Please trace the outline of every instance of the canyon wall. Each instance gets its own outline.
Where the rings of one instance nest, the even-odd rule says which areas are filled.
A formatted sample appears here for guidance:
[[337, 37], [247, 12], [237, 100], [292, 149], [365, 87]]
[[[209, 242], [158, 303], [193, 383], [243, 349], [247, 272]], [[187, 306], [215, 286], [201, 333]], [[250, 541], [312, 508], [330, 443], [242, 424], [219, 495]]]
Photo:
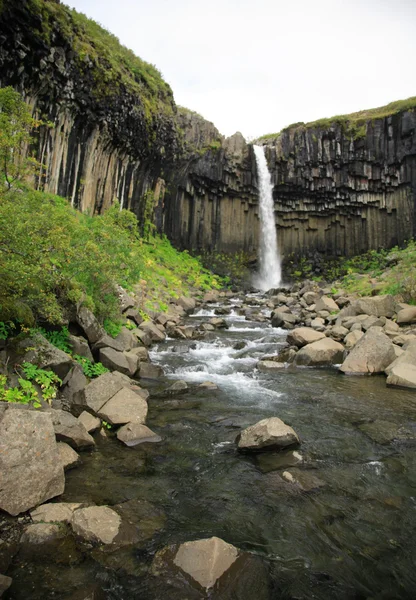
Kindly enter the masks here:
[[[171, 89], [150, 64], [137, 62], [131, 68], [126, 48], [120, 56], [111, 36], [108, 41], [117, 60], [113, 61], [100, 44], [102, 32], [91, 42], [87, 23], [56, 0], [3, 0], [0, 15], [0, 84], [13, 86], [23, 94], [36, 116], [51, 124], [40, 127], [32, 150], [44, 167], [35, 184], [40, 188], [67, 197], [75, 207], [92, 214], [99, 214], [115, 201], [135, 212], [141, 221], [146, 217], [150, 193], [154, 220], [159, 231], [166, 233], [176, 246], [199, 251], [255, 254], [259, 236], [257, 177], [253, 149], [239, 133], [225, 140], [213, 125], [195, 113], [175, 106]], [[282, 255], [301, 255], [348, 256], [373, 248], [390, 247], [416, 235], [416, 113], [410, 109], [377, 118], [370, 118], [357, 130], [341, 122], [293, 126], [263, 142], [274, 185], [275, 218]]]

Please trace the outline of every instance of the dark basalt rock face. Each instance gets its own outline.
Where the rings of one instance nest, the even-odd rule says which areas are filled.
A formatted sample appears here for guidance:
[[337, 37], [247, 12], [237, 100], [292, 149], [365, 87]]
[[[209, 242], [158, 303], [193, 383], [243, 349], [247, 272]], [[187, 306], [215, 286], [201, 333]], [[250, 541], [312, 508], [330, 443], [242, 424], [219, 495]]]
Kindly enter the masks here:
[[[68, 10], [64, 19], [51, 18], [54, 9], [67, 10], [53, 0], [4, 0], [0, 12], [0, 84], [13, 86], [24, 94], [37, 116], [53, 122], [54, 128], [40, 127], [35, 152], [39, 161], [44, 165], [37, 187], [68, 198], [74, 206], [92, 214], [100, 213], [118, 199], [122, 206], [135, 212], [140, 221], [146, 212], [146, 192], [153, 191], [154, 222], [178, 247], [202, 251], [256, 253], [259, 234], [257, 176], [253, 149], [239, 133], [225, 140], [212, 124], [193, 112], [176, 107], [170, 88], [161, 80], [156, 90], [147, 87], [142, 95], [123, 81], [105, 80], [107, 65], [102, 57], [97, 60], [74, 50], [73, 37], [78, 35], [78, 26]], [[356, 254], [369, 249], [397, 245], [416, 234], [416, 114], [412, 109], [385, 117], [369, 119], [357, 135], [342, 123], [335, 122], [315, 127], [301, 125], [290, 127], [268, 143], [265, 150], [274, 183], [275, 217], [281, 253], [287, 258], [296, 255], [335, 257]], [[154, 108], [149, 114], [149, 101]]]

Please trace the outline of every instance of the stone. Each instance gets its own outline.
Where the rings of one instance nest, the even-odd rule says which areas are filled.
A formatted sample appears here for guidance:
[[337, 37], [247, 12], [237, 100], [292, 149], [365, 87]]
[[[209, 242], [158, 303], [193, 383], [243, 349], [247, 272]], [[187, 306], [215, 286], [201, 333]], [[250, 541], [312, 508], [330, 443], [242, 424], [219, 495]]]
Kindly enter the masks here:
[[152, 321], [144, 321], [140, 326], [139, 331], [141, 330], [149, 336], [152, 342], [161, 342], [165, 340], [166, 334], [161, 331]]
[[410, 306], [407, 308], [405, 308], [401, 310], [397, 313], [397, 323], [402, 325], [407, 324], [411, 324], [416, 323], [416, 306]]
[[76, 535], [85, 541], [95, 544], [110, 544], [114, 542], [119, 533], [122, 521], [120, 516], [113, 510], [105, 506], [92, 507], [82, 508], [74, 511], [71, 522], [72, 528]]
[[362, 314], [373, 315], [380, 318], [382, 316], [390, 318], [395, 314], [395, 298], [391, 295], [382, 295], [380, 296], [360, 298], [351, 303], [347, 310], [351, 308], [357, 315]]
[[302, 470], [295, 468], [288, 471], [284, 471], [282, 474], [282, 478], [286, 481], [295, 485], [303, 492], [310, 492], [318, 489], [323, 487], [327, 484], [318, 477], [307, 470]]
[[70, 405], [74, 402], [74, 398], [78, 396], [80, 392], [82, 392], [88, 384], [88, 381], [83, 372], [82, 366], [76, 363], [63, 381], [62, 385], [61, 392], [62, 397], [66, 399]]
[[141, 363], [139, 367], [139, 374], [140, 378], [149, 379], [158, 379], [164, 375], [163, 368], [158, 365], [151, 363]]
[[124, 313], [128, 310], [135, 307], [136, 303], [134, 299], [125, 290], [121, 286], [117, 286], [117, 291], [119, 299], [121, 312]]
[[196, 306], [196, 302], [195, 299], [183, 296], [182, 296], [177, 299], [177, 304], [178, 304], [184, 308], [185, 312], [189, 314], [190, 313], [194, 310]]
[[123, 352], [124, 349], [121, 343], [114, 338], [107, 334], [104, 334], [93, 346], [93, 350], [96, 351], [105, 348], [111, 348], [119, 352]]
[[416, 340], [409, 344], [401, 355], [397, 358], [387, 367], [386, 372], [388, 376], [386, 382], [388, 386], [412, 389], [416, 389]]
[[299, 317], [289, 312], [287, 313], [280, 310], [272, 313], [271, 321], [272, 327], [278, 327], [289, 328], [289, 326], [293, 329], [293, 325], [299, 322]]
[[219, 389], [217, 385], [214, 383], [210, 381], [205, 381], [198, 385], [198, 389], [201, 389], [210, 391], [214, 391]]
[[296, 355], [297, 351], [293, 348], [288, 347], [280, 350], [277, 356], [277, 362], [292, 363]]
[[99, 350], [99, 354], [100, 362], [107, 368], [112, 371], [117, 371], [127, 375], [131, 374], [129, 363], [126, 357], [123, 352], [119, 352], [111, 348], [103, 348]]
[[115, 338], [115, 340], [121, 347], [123, 351], [127, 351], [131, 350], [136, 347], [138, 347], [138, 343], [137, 338], [133, 333], [133, 332], [125, 327], [122, 327], [119, 333]]
[[36, 334], [20, 342], [18, 346], [20, 351], [25, 351], [24, 356], [21, 356], [19, 362], [30, 362], [35, 364], [40, 368], [47, 370], [51, 370], [63, 381], [75, 363], [71, 356], [54, 346], [40, 334]]
[[235, 547], [216, 537], [198, 540], [184, 543], [180, 545], [174, 559], [174, 564], [191, 577], [205, 589], [212, 588], [218, 580], [232, 565], [238, 559], [238, 551]]
[[130, 375], [133, 376], [138, 372], [140, 363], [139, 356], [131, 351], [125, 351], [124, 354], [127, 360], [129, 367]]
[[323, 296], [317, 300], [315, 304], [315, 308], [316, 312], [323, 311], [328, 311], [328, 313], [334, 312], [335, 311], [339, 311], [339, 307], [335, 301], [331, 298], [327, 296]]
[[88, 433], [93, 433], [97, 431], [101, 428], [101, 420], [87, 412], [88, 411], [84, 411], [79, 415], [78, 420], [84, 427]]
[[311, 328], [305, 327], [299, 327], [301, 328], [296, 328], [289, 332], [287, 336], [287, 343], [290, 345], [296, 346], [300, 348], [308, 344], [319, 340], [325, 338], [324, 334], [315, 330]]
[[68, 339], [69, 346], [71, 346], [72, 354], [81, 356], [86, 358], [92, 362], [94, 361], [90, 348], [86, 339], [85, 338], [76, 336], [69, 334]]
[[319, 317], [317, 317], [312, 320], [310, 325], [313, 329], [321, 332], [325, 331], [326, 327], [325, 326], [325, 320]]
[[164, 391], [167, 392], [183, 392], [189, 390], [189, 386], [186, 382], [182, 380], [179, 380], [175, 382]]
[[377, 317], [374, 315], [369, 315], [366, 319], [362, 321], [361, 326], [364, 331], [366, 331], [370, 328], [374, 326], [383, 327], [385, 324], [385, 317]]
[[101, 418], [112, 425], [123, 425], [132, 422], [144, 423], [146, 419], [148, 408], [147, 402], [131, 389], [124, 387], [119, 391], [107, 402], [101, 408], [98, 413]]
[[360, 330], [352, 330], [354, 331], [350, 331], [345, 337], [344, 340], [345, 346], [347, 350], [351, 350], [355, 345], [364, 335], [364, 333]]
[[74, 511], [84, 506], [80, 503], [48, 503], [40, 506], [33, 511], [30, 512], [30, 516], [34, 524], [35, 523], [59, 523], [70, 524]]
[[209, 324], [216, 328], [217, 329], [228, 329], [228, 325], [227, 321], [223, 318], [219, 317], [214, 317], [209, 320]]
[[88, 407], [93, 413], [98, 413], [101, 407], [123, 387], [124, 383], [116, 373], [105, 373], [97, 378], [93, 379], [83, 391], [79, 395], [77, 402], [79, 405]]
[[117, 438], [127, 446], [132, 447], [144, 443], [151, 443], [160, 442], [162, 438], [156, 434], [143, 424], [136, 422], [128, 423], [122, 427], [117, 432]]
[[332, 338], [339, 342], [343, 340], [348, 333], [348, 329], [340, 325], [335, 325], [330, 329], [329, 334]]
[[257, 361], [256, 367], [259, 371], [263, 372], [267, 372], [280, 371], [285, 369], [287, 365], [283, 362], [279, 362], [270, 360], [262, 360], [258, 362]]
[[256, 458], [257, 465], [264, 474], [272, 471], [284, 469], [302, 464], [304, 461], [303, 457], [297, 450], [281, 450], [283, 451], [268, 453], [259, 453]]
[[139, 361], [142, 362], [148, 362], [150, 361], [149, 354], [148, 350], [146, 348], [142, 347], [138, 347], [132, 349], [129, 354], [137, 356]]
[[308, 291], [303, 294], [303, 299], [306, 303], [308, 305], [316, 304], [316, 303], [319, 299], [319, 294], [315, 293], [317, 292], [309, 291]]
[[384, 371], [388, 365], [392, 363], [395, 359], [395, 353], [392, 341], [382, 331], [380, 327], [371, 327], [365, 334], [354, 346], [340, 368], [343, 373], [350, 374], [365, 374], [380, 373]]
[[82, 423], [70, 413], [59, 409], [48, 409], [48, 411], [51, 415], [57, 441], [64, 442], [68, 444], [76, 450], [82, 450], [95, 446], [95, 442]]
[[59, 456], [51, 415], [47, 413], [17, 408], [4, 407], [0, 411], [0, 509], [14, 516], [63, 493], [65, 484], [64, 471]]
[[294, 365], [307, 366], [323, 366], [337, 364], [341, 363], [343, 359], [344, 351], [343, 345], [329, 338], [324, 338], [322, 339], [307, 345], [300, 349], [296, 355], [294, 361]]
[[60, 442], [57, 444], [58, 448], [59, 459], [65, 471], [78, 466], [81, 462], [80, 456], [77, 453], [73, 448], [64, 442]]
[[219, 292], [215, 290], [211, 290], [213, 291], [206, 292], [203, 298], [203, 303], [214, 303], [218, 301], [219, 297]]
[[124, 317], [125, 317], [134, 323], [138, 326], [143, 322], [143, 318], [141, 317], [140, 312], [136, 309], [132, 308], [128, 308], [124, 313]]
[[58, 524], [48, 523], [35, 523], [27, 526], [24, 531], [20, 539], [20, 543], [31, 544], [36, 545], [51, 542], [57, 539], [64, 537], [65, 533]]
[[285, 448], [285, 447], [300, 443], [297, 435], [293, 428], [287, 425], [280, 419], [276, 417], [272, 417], [264, 419], [253, 425], [243, 430], [238, 438], [238, 450], [243, 451], [259, 451]]
[[90, 310], [82, 306], [77, 310], [76, 320], [79, 326], [81, 327], [90, 343], [93, 344], [99, 340], [105, 333], [104, 329], [103, 329], [96, 318]]
[[0, 597], [9, 589], [11, 585], [13, 580], [10, 577], [0, 574]]

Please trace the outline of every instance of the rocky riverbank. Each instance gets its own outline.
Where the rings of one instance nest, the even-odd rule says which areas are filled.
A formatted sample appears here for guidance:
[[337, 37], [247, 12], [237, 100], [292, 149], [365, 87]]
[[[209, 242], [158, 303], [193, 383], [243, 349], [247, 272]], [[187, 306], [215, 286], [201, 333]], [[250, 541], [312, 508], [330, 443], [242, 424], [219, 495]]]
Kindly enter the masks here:
[[[137, 327], [125, 328], [114, 338], [106, 334], [92, 313], [83, 308], [79, 309], [70, 326], [70, 342], [76, 353], [101, 362], [109, 371], [89, 381], [73, 357], [55, 347], [42, 336], [9, 341], [1, 352], [2, 372], [8, 374], [8, 386], [12, 384], [16, 365], [28, 361], [45, 370], [52, 370], [62, 381], [57, 398], [48, 405], [39, 389], [40, 409], [9, 403], [0, 404], [1, 487], [0, 508], [11, 516], [3, 519], [3, 535], [1, 572], [5, 573], [1, 581], [4, 591], [12, 582], [6, 573], [14, 556], [25, 554], [59, 552], [66, 562], [71, 551], [77, 560], [92, 553], [134, 548], [141, 538], [141, 529], [148, 519], [142, 511], [137, 520], [137, 509], [124, 502], [109, 506], [88, 502], [47, 502], [60, 497], [65, 489], [65, 472], [76, 467], [82, 472], [83, 457], [100, 451], [102, 441], [130, 448], [147, 448], [163, 443], [163, 434], [148, 427], [149, 412], [161, 402], [165, 410], [195, 406], [199, 396], [207, 398], [219, 388], [214, 381], [195, 383], [176, 378], [174, 383], [163, 375], [160, 361], [150, 362], [149, 350], [156, 344], [162, 347], [166, 339], [175, 341], [175, 353], [187, 352], [180, 345], [208, 341], [220, 331], [229, 328], [229, 314], [238, 313], [237, 317], [286, 334], [286, 342], [275, 344], [276, 352], [265, 351], [257, 362], [257, 371], [272, 376], [300, 372], [304, 366], [338, 368], [347, 375], [387, 373], [387, 385], [415, 389], [416, 308], [396, 301], [393, 296], [356, 298], [321, 287], [310, 281], [287, 289], [271, 290], [266, 297], [213, 291], [206, 294], [201, 301], [183, 297], [149, 321], [141, 321], [136, 300], [120, 290], [122, 312]], [[187, 543], [163, 550], [155, 556], [152, 571], [154, 577], [172, 577], [179, 582], [185, 572], [191, 589], [203, 590], [211, 588], [246, 598], [237, 584], [244, 570], [247, 586], [254, 585], [254, 571], [245, 565], [257, 560], [252, 556], [236, 561], [240, 551], [216, 537], [201, 540], [189, 549]], [[273, 456], [280, 450], [283, 471], [280, 484], [301, 492], [319, 489], [325, 482], [299, 469], [304, 459], [295, 448], [303, 441], [297, 432], [296, 418], [291, 419], [292, 427], [281, 420], [278, 409], [275, 415], [234, 428], [235, 450], [245, 453], [269, 452]], [[243, 351], [247, 343], [241, 339], [234, 344], [236, 352]], [[266, 574], [263, 581], [265, 599], [270, 592]], [[150, 537], [163, 525], [163, 515], [159, 513], [157, 525]], [[197, 310], [201, 317], [193, 322], [189, 315]], [[207, 568], [213, 559], [217, 566], [213, 572]]]

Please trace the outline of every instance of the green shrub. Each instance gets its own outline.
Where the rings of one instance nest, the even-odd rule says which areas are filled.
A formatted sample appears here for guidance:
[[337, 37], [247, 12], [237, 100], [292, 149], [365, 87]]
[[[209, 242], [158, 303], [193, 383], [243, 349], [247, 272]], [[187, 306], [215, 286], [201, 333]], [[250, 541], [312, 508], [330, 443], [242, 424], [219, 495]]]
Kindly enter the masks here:
[[90, 378], [98, 377], [105, 373], [109, 370], [100, 362], [96, 363], [92, 363], [88, 358], [77, 355], [74, 355], [74, 359], [80, 364], [83, 370], [84, 375]]

